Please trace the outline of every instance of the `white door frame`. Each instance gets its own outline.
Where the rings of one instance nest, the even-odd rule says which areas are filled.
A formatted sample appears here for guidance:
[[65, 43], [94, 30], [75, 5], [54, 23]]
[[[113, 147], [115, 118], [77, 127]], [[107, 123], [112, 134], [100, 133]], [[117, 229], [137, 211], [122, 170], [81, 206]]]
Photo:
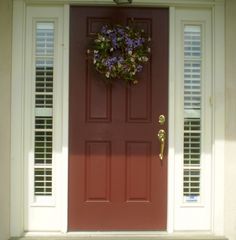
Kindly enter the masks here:
[[[28, 60], [26, 41], [27, 21], [27, 16], [32, 8], [39, 10], [33, 10], [43, 16], [48, 17], [47, 13], [42, 14], [42, 8], [55, 9], [55, 18], [58, 18], [59, 23], [58, 56], [58, 64], [59, 66], [57, 74], [59, 79], [55, 90], [61, 100], [56, 107], [56, 116], [60, 116], [55, 129], [57, 136], [61, 139], [57, 144], [57, 159], [61, 161], [58, 167], [59, 177], [64, 180], [59, 183], [60, 190], [58, 194], [60, 201], [56, 200], [59, 210], [58, 214], [63, 220], [54, 231], [61, 233], [67, 234], [67, 216], [68, 142], [68, 96], [69, 36], [69, 4], [104, 5], [114, 5], [111, 0], [104, 0], [99, 2], [90, 0], [85, 1], [81, 0], [14, 0], [13, 9], [13, 47], [12, 60], [12, 114], [11, 137], [12, 141], [11, 146], [11, 236], [22, 236], [27, 222], [27, 211], [23, 207], [28, 198], [24, 193], [27, 192], [27, 172], [25, 168], [27, 166], [28, 150], [28, 140], [24, 138], [30, 135], [27, 129], [30, 124], [26, 114], [29, 110], [25, 107], [30, 96], [27, 95], [27, 88], [30, 93], [27, 84], [27, 73], [26, 68]], [[146, 1], [138, 0], [133, 2], [133, 6], [170, 6], [170, 30], [169, 83], [169, 139], [168, 186], [168, 211], [167, 234], [173, 233], [177, 230], [175, 226], [175, 190], [176, 166], [175, 162], [178, 158], [174, 149], [176, 142], [175, 111], [175, 102], [178, 98], [176, 90], [176, 72], [178, 65], [176, 39], [176, 32], [178, 27], [175, 22], [179, 10], [184, 9], [203, 9], [211, 11], [212, 23], [212, 79], [210, 83], [212, 95], [209, 100], [212, 105], [212, 179], [209, 180], [212, 191], [211, 195], [212, 197], [211, 207], [212, 215], [212, 224], [208, 232], [220, 235], [224, 234], [223, 221], [224, 223], [224, 128], [225, 124], [224, 115], [225, 110], [224, 101], [224, 35], [224, 0], [191, 0], [187, 1], [177, 0], [150, 0]], [[128, 233], [140, 236], [140, 233]], [[149, 232], [148, 235], [159, 233]]]

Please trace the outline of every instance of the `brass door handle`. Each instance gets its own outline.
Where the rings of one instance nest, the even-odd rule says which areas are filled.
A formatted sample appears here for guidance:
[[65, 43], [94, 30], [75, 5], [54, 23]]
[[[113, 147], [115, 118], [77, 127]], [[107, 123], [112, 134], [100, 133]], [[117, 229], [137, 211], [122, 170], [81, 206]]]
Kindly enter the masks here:
[[163, 160], [164, 152], [165, 142], [166, 138], [166, 134], [165, 130], [161, 129], [160, 129], [157, 135], [158, 139], [159, 140], [161, 145], [160, 148], [160, 152], [159, 156], [160, 160]]

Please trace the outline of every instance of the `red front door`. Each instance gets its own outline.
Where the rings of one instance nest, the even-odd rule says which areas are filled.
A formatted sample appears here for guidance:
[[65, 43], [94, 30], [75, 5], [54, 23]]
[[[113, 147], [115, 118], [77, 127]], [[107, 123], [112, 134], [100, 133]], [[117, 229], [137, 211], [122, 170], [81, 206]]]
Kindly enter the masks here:
[[[164, 160], [159, 159], [160, 143], [156, 136], [160, 129], [168, 130], [167, 120], [163, 126], [158, 123], [159, 115], [164, 114], [167, 118], [168, 108], [168, 9], [101, 7], [71, 7], [70, 30], [70, 72], [69, 127], [69, 212], [68, 223], [70, 231], [89, 230], [165, 230], [167, 218], [167, 144], [165, 148]], [[139, 81], [137, 85], [127, 86], [119, 80], [111, 86], [105, 85], [93, 68], [93, 64], [87, 55], [87, 49], [91, 40], [105, 23], [116, 23], [128, 25], [130, 21], [134, 21], [141, 28], [145, 30], [152, 39], [152, 47], [151, 60], [138, 76]]]

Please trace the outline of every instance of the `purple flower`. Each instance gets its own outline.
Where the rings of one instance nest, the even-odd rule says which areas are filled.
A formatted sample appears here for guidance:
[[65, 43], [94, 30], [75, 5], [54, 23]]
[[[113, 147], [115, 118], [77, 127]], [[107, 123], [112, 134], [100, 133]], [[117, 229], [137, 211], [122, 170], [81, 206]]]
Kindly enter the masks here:
[[139, 38], [135, 40], [134, 43], [134, 47], [137, 48], [135, 47], [140, 47], [143, 43], [143, 42], [141, 38]]
[[104, 25], [101, 29], [101, 33], [106, 34], [107, 30], [107, 25]]
[[128, 48], [132, 48], [133, 44], [133, 40], [129, 38], [126, 38], [126, 43], [128, 47]]
[[125, 34], [124, 33], [124, 29], [120, 28], [117, 28], [117, 32], [121, 35]]
[[137, 68], [137, 72], [138, 72], [142, 71], [143, 67], [142, 65], [138, 65]]
[[99, 59], [100, 55], [99, 53], [94, 53], [94, 57], [95, 59]]
[[124, 58], [121, 56], [118, 57], [118, 62], [121, 63], [125, 62], [124, 61]]
[[110, 71], [114, 65], [115, 64], [117, 63], [117, 57], [110, 57], [112, 58], [107, 58], [106, 62], [105, 60], [105, 65], [107, 66]]
[[112, 46], [115, 50], [117, 47], [117, 40], [118, 39], [114, 38], [112, 40]]

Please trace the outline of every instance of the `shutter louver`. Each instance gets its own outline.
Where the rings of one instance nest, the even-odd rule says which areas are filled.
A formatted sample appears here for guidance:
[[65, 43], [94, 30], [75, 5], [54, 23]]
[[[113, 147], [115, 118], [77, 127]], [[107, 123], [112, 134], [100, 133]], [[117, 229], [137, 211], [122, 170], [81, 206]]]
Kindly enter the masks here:
[[52, 170], [53, 148], [53, 82], [54, 48], [54, 23], [36, 23], [36, 37], [35, 41], [36, 45], [35, 50], [35, 120], [34, 143], [34, 196], [52, 196]]
[[201, 66], [202, 62], [201, 55], [202, 57], [201, 48], [201, 26], [185, 26], [184, 29], [184, 150], [184, 158], [183, 181], [183, 192], [184, 198], [186, 202], [198, 202], [200, 198], [200, 177], [201, 171], [200, 167], [201, 163]]

